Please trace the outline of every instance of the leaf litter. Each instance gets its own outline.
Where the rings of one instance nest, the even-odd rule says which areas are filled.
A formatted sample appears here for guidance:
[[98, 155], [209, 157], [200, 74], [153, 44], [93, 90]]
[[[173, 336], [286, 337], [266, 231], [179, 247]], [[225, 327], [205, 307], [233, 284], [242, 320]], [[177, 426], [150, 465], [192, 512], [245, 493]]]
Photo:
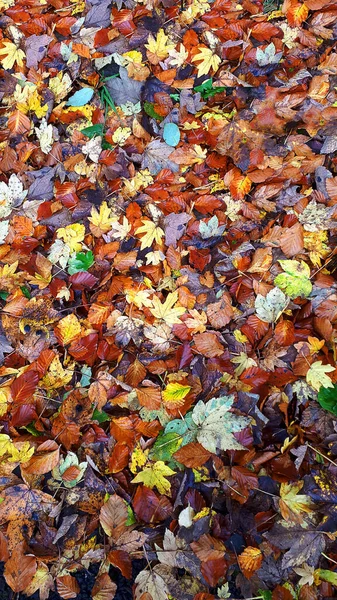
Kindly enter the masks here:
[[336, 109], [336, 7], [331, 0], [294, 0], [234, 3], [229, 0], [185, 0], [179, 3], [158, 0], [33, 2], [0, 0], [1, 19], [0, 56], [0, 311], [0, 561], [3, 566], [3, 586], [19, 597], [108, 600], [128, 597], [137, 600], [202, 600], [242, 598], [317, 600], [337, 593], [337, 495], [336, 242], [337, 216]]

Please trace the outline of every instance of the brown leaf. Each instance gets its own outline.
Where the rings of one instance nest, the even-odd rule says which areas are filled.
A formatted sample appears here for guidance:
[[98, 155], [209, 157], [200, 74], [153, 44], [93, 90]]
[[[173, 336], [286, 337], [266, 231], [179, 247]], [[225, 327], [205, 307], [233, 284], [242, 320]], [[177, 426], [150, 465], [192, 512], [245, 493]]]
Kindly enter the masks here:
[[125, 503], [117, 494], [113, 494], [102, 507], [100, 511], [100, 522], [105, 532], [108, 536], [112, 536], [114, 540], [117, 540], [125, 530], [126, 528], [125, 524], [128, 517], [128, 511]]
[[201, 354], [208, 358], [212, 358], [220, 356], [224, 353], [224, 348], [219, 341], [216, 334], [205, 332], [194, 336], [194, 341], [196, 350]]
[[197, 442], [193, 442], [186, 445], [181, 448], [173, 455], [176, 460], [181, 463], [190, 468], [196, 468], [201, 466], [209, 459], [212, 454]]
[[93, 600], [112, 600], [115, 596], [117, 590], [117, 586], [111, 579], [107, 573], [102, 573], [104, 574], [99, 575], [96, 580], [92, 590], [91, 595]]
[[23, 544], [19, 544], [13, 551], [11, 556], [5, 564], [4, 575], [6, 581], [13, 591], [17, 593], [22, 591], [30, 584], [37, 569], [37, 562], [35, 556], [30, 554], [28, 555], [23, 554]]
[[59, 594], [63, 600], [70, 600], [75, 598], [80, 591], [76, 578], [70, 575], [64, 575], [56, 578], [56, 582], [57, 590]]

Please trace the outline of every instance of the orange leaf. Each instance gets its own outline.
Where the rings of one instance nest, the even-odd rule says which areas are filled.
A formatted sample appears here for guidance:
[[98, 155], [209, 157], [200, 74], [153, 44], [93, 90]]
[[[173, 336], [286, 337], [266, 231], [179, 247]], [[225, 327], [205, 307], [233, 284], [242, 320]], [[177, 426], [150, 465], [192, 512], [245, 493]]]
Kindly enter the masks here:
[[216, 334], [205, 332], [194, 336], [194, 341], [196, 350], [201, 354], [208, 358], [212, 358], [220, 356], [224, 353], [224, 348], [219, 341]]
[[263, 560], [263, 556], [261, 550], [254, 547], [248, 546], [238, 557], [238, 562], [241, 570], [243, 574], [247, 579], [251, 578], [255, 571], [257, 571], [261, 566]]
[[23, 555], [23, 543], [14, 548], [11, 556], [7, 561], [5, 565], [4, 574], [5, 580], [12, 590], [16, 593], [23, 591], [30, 583], [37, 569], [37, 562], [35, 556], [31, 555]]
[[193, 442], [184, 446], [175, 453], [174, 456], [175, 460], [190, 468], [194, 468], [202, 466], [212, 455], [212, 454], [197, 442]]
[[204, 534], [196, 541], [189, 544], [196, 555], [202, 562], [210, 560], [222, 559], [226, 551], [226, 548], [223, 543], [219, 540], [213, 537], [209, 534]]
[[30, 120], [27, 115], [24, 114], [18, 110], [15, 110], [8, 119], [7, 123], [8, 127], [12, 133], [16, 135], [19, 134], [21, 135], [25, 133], [30, 130]]
[[137, 390], [137, 394], [138, 400], [141, 405], [151, 410], [155, 410], [161, 407], [161, 391], [159, 387], [143, 387], [138, 389]]

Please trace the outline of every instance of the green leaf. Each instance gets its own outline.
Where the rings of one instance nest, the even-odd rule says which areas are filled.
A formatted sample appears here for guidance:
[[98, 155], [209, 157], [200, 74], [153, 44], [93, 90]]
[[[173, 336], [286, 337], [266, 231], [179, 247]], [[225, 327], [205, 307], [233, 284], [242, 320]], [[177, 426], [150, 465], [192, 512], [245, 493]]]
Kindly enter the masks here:
[[9, 292], [4, 291], [0, 291], [0, 299], [5, 300], [6, 300], [9, 295]]
[[152, 449], [151, 454], [151, 460], [160, 460], [166, 462], [170, 461], [173, 455], [180, 447], [182, 443], [182, 439], [180, 435], [174, 432], [170, 433], [166, 433], [161, 432], [158, 437]]
[[195, 87], [193, 91], [200, 92], [200, 93], [203, 99], [207, 99], [216, 95], [217, 94], [222, 92], [226, 90], [226, 87], [221, 86], [213, 88], [213, 79], [209, 78], [200, 85]]
[[80, 252], [76, 253], [76, 256], [71, 257], [68, 264], [68, 271], [71, 276], [77, 272], [86, 271], [93, 265], [94, 261], [94, 254], [90, 251], [86, 253]]
[[272, 600], [272, 592], [269, 590], [263, 590], [259, 589], [258, 592], [258, 593], [262, 598], [264, 600]]
[[163, 117], [156, 112], [152, 103], [145, 101], [143, 106], [144, 110], [149, 116], [158, 120], [161, 121], [163, 120]]
[[318, 569], [315, 571], [315, 575], [318, 575], [319, 579], [327, 582], [333, 584], [331, 585], [337, 586], [337, 573], [329, 570]]
[[96, 409], [95, 409], [93, 413], [92, 419], [98, 421], [100, 424], [110, 420], [110, 415], [108, 414], [104, 411], [100, 411]]
[[322, 408], [329, 411], [337, 416], [337, 384], [334, 384], [332, 388], [327, 388], [321, 387], [318, 393], [317, 399], [319, 403]]
[[21, 286], [21, 288], [20, 288], [22, 292], [26, 298], [31, 299], [31, 294], [29, 290], [26, 286]]
[[312, 285], [310, 279], [310, 267], [303, 261], [300, 262], [295, 260], [280, 260], [279, 262], [282, 268], [286, 272], [280, 274], [275, 278], [274, 283], [292, 299], [299, 297], [307, 298], [310, 294], [312, 290]]
[[104, 125], [100, 123], [85, 128], [81, 130], [82, 135], [83, 134], [90, 139], [97, 135], [97, 136], [101, 136], [103, 135]]

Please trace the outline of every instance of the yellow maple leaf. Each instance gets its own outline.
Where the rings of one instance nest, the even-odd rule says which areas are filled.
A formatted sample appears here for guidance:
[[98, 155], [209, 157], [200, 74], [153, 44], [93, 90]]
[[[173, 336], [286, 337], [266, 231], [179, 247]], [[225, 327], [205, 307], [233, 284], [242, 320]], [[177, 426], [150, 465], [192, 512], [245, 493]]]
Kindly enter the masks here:
[[111, 210], [108, 206], [105, 200], [101, 205], [99, 211], [94, 207], [92, 208], [91, 217], [87, 217], [90, 222], [90, 229], [95, 237], [100, 237], [104, 234], [111, 230], [112, 223], [116, 221], [116, 217], [111, 217]]
[[165, 33], [163, 29], [159, 29], [156, 38], [150, 33], [148, 39], [148, 44], [144, 44], [147, 49], [147, 56], [150, 63], [156, 65], [163, 60], [168, 56], [170, 51], [176, 46], [169, 42], [169, 37]]
[[142, 233], [146, 234], [141, 238], [141, 250], [150, 247], [155, 240], [159, 244], [161, 240], [164, 235], [164, 231], [154, 223], [151, 221], [146, 219], [142, 219], [143, 225], [135, 230], [135, 234]]
[[143, 483], [147, 487], [153, 489], [155, 486], [160, 494], [170, 494], [171, 486], [170, 482], [165, 477], [173, 475], [176, 473], [162, 461], [158, 461], [138, 473], [137, 475], [132, 481], [132, 483]]
[[332, 388], [333, 384], [330, 378], [326, 373], [335, 371], [334, 367], [330, 365], [323, 365], [321, 361], [315, 361], [310, 367], [306, 375], [306, 379], [307, 383], [313, 387], [317, 391], [319, 391], [321, 387], [328, 388]]
[[192, 62], [198, 62], [197, 68], [198, 72], [198, 77], [203, 75], [207, 75], [212, 68], [216, 72], [221, 62], [221, 58], [213, 52], [210, 48], [206, 47], [202, 47], [196, 55], [192, 58]]
[[82, 248], [81, 242], [84, 240], [85, 232], [85, 225], [76, 223], [67, 226], [63, 228], [58, 229], [57, 234], [57, 238], [59, 239], [61, 238], [69, 247], [72, 252], [79, 252]]
[[255, 360], [251, 358], [248, 357], [246, 353], [242, 352], [241, 351], [240, 355], [231, 359], [231, 362], [238, 365], [235, 370], [235, 373], [238, 378], [246, 369], [247, 369], [253, 366], [257, 366], [257, 364]]
[[152, 301], [149, 296], [151, 296], [153, 292], [149, 290], [128, 289], [126, 292], [126, 299], [129, 304], [133, 304], [139, 308], [146, 307], [152, 307]]
[[12, 69], [15, 63], [20, 67], [24, 66], [23, 59], [25, 58], [25, 54], [22, 50], [17, 48], [17, 47], [14, 43], [7, 41], [9, 42], [3, 42], [3, 46], [0, 50], [0, 55], [6, 57], [1, 59], [0, 61], [4, 69]]
[[34, 453], [34, 447], [31, 447], [28, 441], [24, 442], [20, 442], [16, 445], [12, 443], [9, 450], [12, 456], [8, 458], [8, 462], [16, 462], [23, 463], [27, 462], [31, 458]]
[[81, 326], [77, 318], [74, 314], [70, 314], [60, 320], [56, 328], [58, 337], [63, 345], [65, 346], [78, 337], [81, 332]]
[[153, 316], [158, 319], [165, 321], [165, 323], [169, 325], [173, 325], [176, 323], [180, 323], [179, 317], [187, 311], [184, 307], [174, 307], [178, 299], [178, 293], [176, 290], [175, 292], [169, 293], [164, 303], [161, 303], [158, 297], [156, 296], [153, 297], [152, 301], [154, 308], [150, 309]]
[[295, 524], [299, 524], [305, 527], [308, 525], [304, 520], [304, 514], [312, 514], [314, 506], [309, 496], [297, 493], [302, 489], [304, 484], [303, 480], [295, 483], [281, 483], [280, 492], [281, 499], [279, 504], [281, 513], [284, 519]]

